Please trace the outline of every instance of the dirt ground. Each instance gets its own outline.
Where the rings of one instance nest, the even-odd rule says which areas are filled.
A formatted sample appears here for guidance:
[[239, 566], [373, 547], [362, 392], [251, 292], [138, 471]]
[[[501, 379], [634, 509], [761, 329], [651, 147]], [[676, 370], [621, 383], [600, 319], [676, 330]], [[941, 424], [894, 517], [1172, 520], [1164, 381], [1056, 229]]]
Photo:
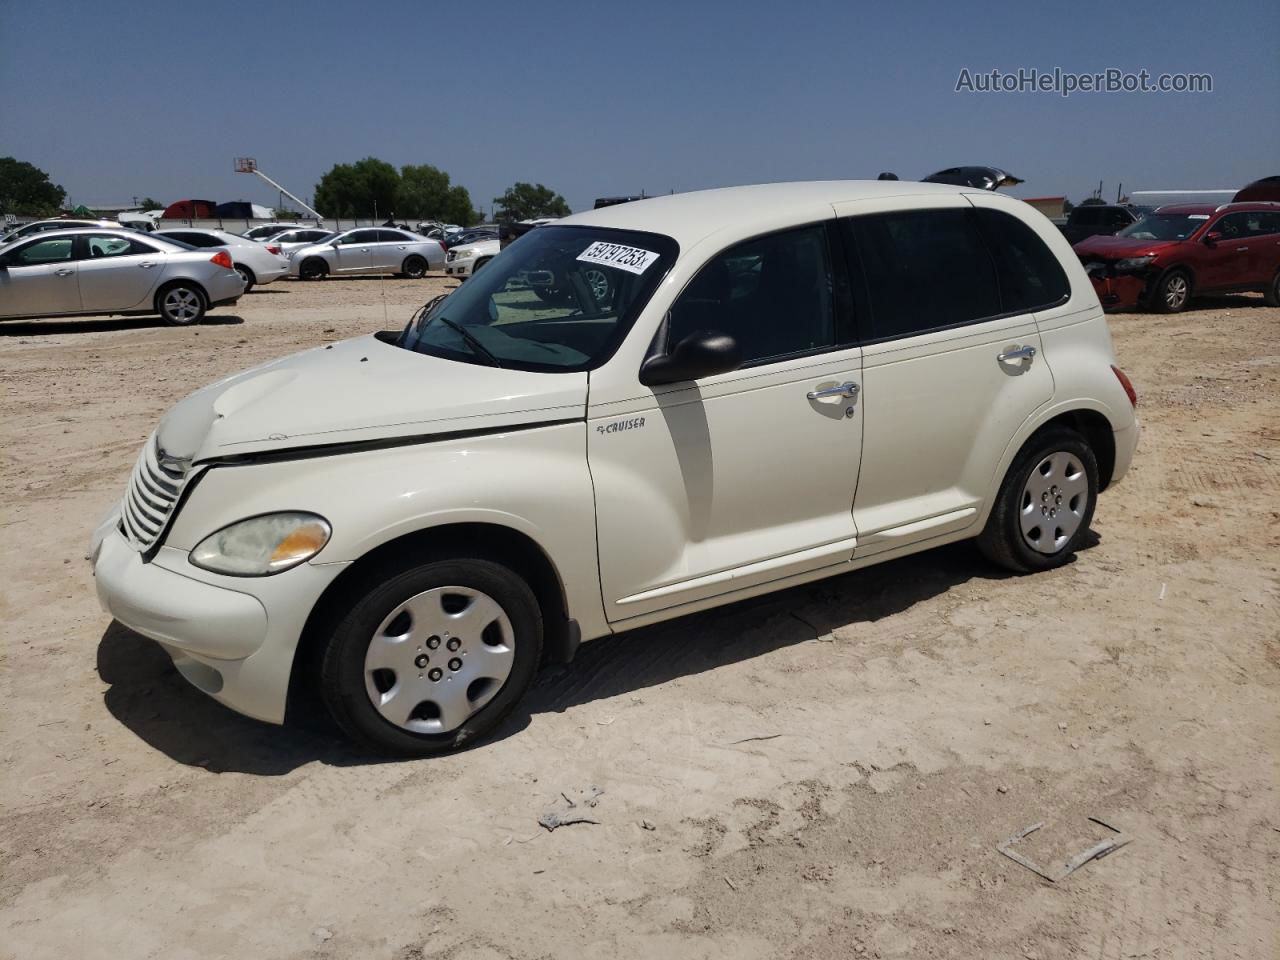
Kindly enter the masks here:
[[[373, 762], [326, 734], [276, 728], [239, 717], [186, 685], [157, 647], [110, 621], [98, 608], [85, 553], [90, 530], [122, 491], [140, 444], [165, 410], [187, 392], [224, 374], [302, 347], [404, 323], [415, 306], [453, 283], [440, 279], [277, 282], [189, 330], [131, 318], [0, 324], [0, 958], [777, 958], [1270, 958], [1280, 953], [1280, 314], [1253, 297], [1220, 298], [1179, 316], [1115, 315], [1117, 354], [1140, 392], [1145, 431], [1133, 473], [1099, 502], [1094, 543], [1056, 573], [1013, 579], [995, 571], [964, 544], [585, 646], [572, 666], [544, 672], [522, 711], [492, 740], [460, 754], [422, 762]], [[1002, 839], [1043, 820], [1019, 848], [1051, 867], [1109, 834], [1088, 816], [1121, 828], [1133, 843], [1055, 885], [995, 852]], [[595, 821], [546, 832], [538, 817], [571, 810]]]

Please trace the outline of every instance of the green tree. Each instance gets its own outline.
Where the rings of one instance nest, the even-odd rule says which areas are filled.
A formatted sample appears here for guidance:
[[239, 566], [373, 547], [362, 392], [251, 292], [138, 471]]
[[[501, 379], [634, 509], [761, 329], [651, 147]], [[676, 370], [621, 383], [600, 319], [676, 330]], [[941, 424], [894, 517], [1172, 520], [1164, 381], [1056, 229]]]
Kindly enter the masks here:
[[62, 187], [51, 182], [47, 173], [27, 162], [19, 161], [12, 157], [0, 157], [0, 212], [20, 216], [46, 217], [57, 213], [66, 198], [66, 193]]
[[139, 207], [143, 210], [160, 209], [164, 209], [167, 205], [155, 200], [151, 196], [146, 196], [139, 201]]
[[399, 191], [395, 209], [398, 216], [408, 219], [430, 219], [467, 226], [479, 221], [479, 214], [474, 210], [468, 190], [459, 185], [452, 185], [448, 174], [430, 164], [408, 165], [401, 168]]
[[571, 212], [564, 198], [544, 185], [517, 182], [500, 197], [493, 199], [498, 208], [495, 213], [495, 219], [501, 222], [508, 222], [547, 217], [559, 217], [568, 216]]
[[399, 212], [395, 206], [401, 177], [392, 165], [373, 157], [368, 157], [351, 164], [337, 164], [321, 178], [315, 189], [315, 207], [327, 217], [373, 217], [384, 218]]
[[1091, 196], [1081, 201], [1080, 206], [1105, 205], [1106, 201], [1100, 197], [1096, 196]]

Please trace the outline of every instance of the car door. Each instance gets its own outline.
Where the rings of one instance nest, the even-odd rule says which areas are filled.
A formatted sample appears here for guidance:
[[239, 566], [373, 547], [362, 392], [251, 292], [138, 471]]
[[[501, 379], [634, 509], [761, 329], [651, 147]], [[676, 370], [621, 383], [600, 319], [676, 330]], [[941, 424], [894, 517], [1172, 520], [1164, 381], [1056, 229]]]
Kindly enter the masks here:
[[598, 400], [594, 386], [588, 412], [588, 458], [595, 492], [602, 592], [607, 618], [616, 623], [733, 591], [846, 562], [851, 557], [855, 533], [851, 508], [861, 449], [860, 360], [846, 312], [837, 303], [843, 271], [829, 247], [835, 236], [828, 221], [755, 238], [720, 251], [710, 258], [674, 301], [661, 339], [669, 346], [698, 331], [720, 331], [735, 337], [745, 362], [737, 371], [692, 381], [647, 388], [636, 379], [623, 385], [627, 400]]
[[77, 265], [74, 259], [74, 236], [36, 237], [9, 251], [0, 262], [0, 317], [41, 316], [74, 313], [81, 309]]
[[391, 273], [399, 272], [409, 252], [409, 239], [399, 231], [387, 229], [377, 230], [377, 242], [374, 246], [371, 256], [371, 268], [378, 272]]
[[[871, 213], [872, 200], [837, 205], [853, 260], [855, 311], [863, 349], [862, 393], [865, 415], [862, 463], [853, 513], [859, 533], [857, 558], [954, 533], [974, 525], [992, 485], [993, 472], [1020, 425], [1053, 396], [1053, 378], [1043, 355], [1035, 314], [1036, 299], [1058, 305], [1066, 295], [1068, 283], [1056, 259], [1030, 229], [1003, 211], [976, 211], [963, 196], [894, 203], [897, 209]], [[990, 246], [986, 238], [1007, 228], [1039, 245], [1029, 256], [1047, 256], [1057, 271], [1049, 290], [1018, 290], [1007, 274], [1009, 250]]]
[[1280, 268], [1280, 212], [1258, 212], [1256, 216], [1255, 225], [1251, 235], [1250, 246], [1252, 282], [1261, 285], [1269, 284]]
[[339, 238], [335, 247], [334, 273], [352, 273], [369, 271], [372, 259], [372, 249], [377, 240], [377, 231], [369, 229], [353, 231]]
[[[1249, 227], [1249, 212], [1235, 212], [1226, 214], [1210, 224], [1200, 241], [1196, 265], [1195, 290], [1199, 292], [1240, 287], [1251, 283], [1251, 252], [1252, 240]], [[1208, 239], [1210, 234], [1218, 235], [1212, 242]]]
[[144, 308], [150, 304], [152, 292], [164, 272], [165, 254], [144, 241], [113, 234], [81, 234], [77, 257], [79, 268], [81, 298], [84, 311], [119, 311]]

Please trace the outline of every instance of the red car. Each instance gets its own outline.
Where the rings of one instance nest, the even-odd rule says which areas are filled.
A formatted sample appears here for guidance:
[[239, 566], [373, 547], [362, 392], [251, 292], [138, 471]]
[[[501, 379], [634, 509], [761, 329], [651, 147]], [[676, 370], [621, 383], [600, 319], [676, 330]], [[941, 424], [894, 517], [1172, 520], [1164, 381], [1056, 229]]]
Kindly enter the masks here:
[[1178, 312], [1186, 308], [1193, 294], [1253, 291], [1264, 293], [1267, 304], [1280, 307], [1280, 202], [1243, 202], [1219, 206], [1187, 204], [1164, 206], [1112, 236], [1092, 236], [1073, 246], [1092, 281], [1103, 307], [1109, 310], [1130, 309], [1142, 306], [1162, 312]]

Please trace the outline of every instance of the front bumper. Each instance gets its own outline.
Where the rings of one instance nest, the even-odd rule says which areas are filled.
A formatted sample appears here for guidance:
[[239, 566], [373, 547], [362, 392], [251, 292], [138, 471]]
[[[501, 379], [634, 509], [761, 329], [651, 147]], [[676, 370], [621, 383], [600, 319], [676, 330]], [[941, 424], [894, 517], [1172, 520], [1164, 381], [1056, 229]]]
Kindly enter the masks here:
[[467, 258], [446, 262], [444, 269], [447, 276], [455, 276], [466, 277], [471, 275], [473, 269], [475, 258]]
[[1135, 275], [1120, 275], [1112, 277], [1091, 275], [1090, 279], [1098, 298], [1105, 310], [1132, 310], [1141, 306], [1146, 296], [1147, 282], [1143, 277]]
[[185, 551], [162, 546], [150, 562], [130, 546], [118, 529], [118, 515], [113, 515], [95, 532], [92, 554], [98, 597], [104, 611], [129, 628], [160, 643], [183, 676], [196, 687], [240, 713], [272, 723], [283, 723], [294, 656], [307, 616], [325, 589], [348, 563], [305, 564], [273, 577], [251, 578], [228, 577], [200, 570], [189, 563]]

